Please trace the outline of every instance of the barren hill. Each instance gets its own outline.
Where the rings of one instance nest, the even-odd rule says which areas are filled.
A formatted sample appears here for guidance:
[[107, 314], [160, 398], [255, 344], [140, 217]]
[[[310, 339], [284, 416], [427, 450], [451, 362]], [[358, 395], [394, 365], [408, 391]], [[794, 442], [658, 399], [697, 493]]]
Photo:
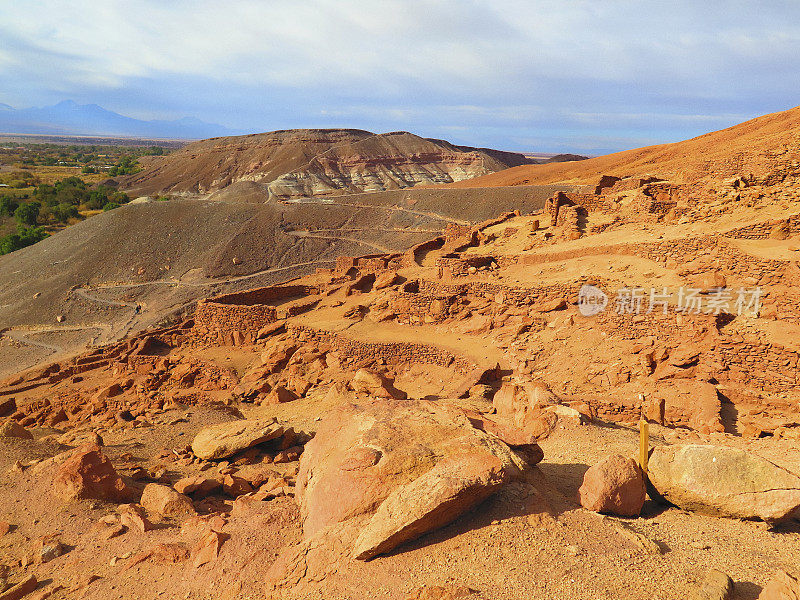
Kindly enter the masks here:
[[341, 196], [332, 201], [307, 199], [291, 203], [259, 200], [257, 185], [244, 182], [232, 185], [207, 200], [190, 199], [134, 204], [93, 217], [29, 247], [0, 258], [0, 331], [5, 332], [5, 343], [0, 342], [0, 374], [33, 365], [45, 358], [82, 349], [88, 343], [107, 343], [190, 310], [197, 299], [218, 291], [233, 291], [293, 278], [333, 264], [338, 256], [392, 251], [401, 252], [442, 232], [448, 224], [472, 224], [516, 208], [528, 214], [540, 210], [549, 196], [566, 186], [521, 187], [484, 191], [419, 189]]
[[406, 132], [375, 134], [367, 131], [347, 129], [298, 129], [235, 137], [212, 138], [191, 144], [159, 161], [154, 161], [142, 172], [127, 179], [123, 184], [131, 193], [140, 195], [166, 192], [204, 194], [222, 189], [236, 182], [249, 181], [265, 186], [273, 197], [286, 198], [390, 190], [412, 187], [418, 184], [449, 183], [532, 162], [521, 154], [453, 145], [443, 140], [426, 139]]
[[583, 161], [541, 165], [523, 165], [467, 181], [452, 183], [452, 188], [548, 184], [567, 181], [580, 184], [594, 184], [601, 175], [611, 175], [621, 177], [650, 175], [678, 182], [692, 182], [711, 176], [719, 178], [741, 176], [760, 181], [781, 180], [798, 169], [797, 162], [800, 157], [800, 106], [787, 111], [769, 114], [723, 130], [710, 133], [682, 142], [653, 146], [616, 153]]

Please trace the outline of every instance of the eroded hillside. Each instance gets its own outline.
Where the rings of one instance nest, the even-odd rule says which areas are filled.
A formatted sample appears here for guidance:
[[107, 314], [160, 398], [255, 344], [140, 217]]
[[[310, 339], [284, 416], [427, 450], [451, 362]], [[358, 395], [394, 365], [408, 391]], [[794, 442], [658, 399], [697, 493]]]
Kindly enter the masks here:
[[421, 184], [441, 184], [464, 180], [518, 165], [534, 162], [520, 154], [452, 145], [447, 141], [426, 139], [406, 132], [378, 134], [360, 130], [290, 130], [236, 137], [215, 138], [191, 144], [160, 161], [156, 161], [142, 172], [127, 179], [122, 185], [133, 194], [180, 193], [207, 194], [241, 181], [257, 183], [267, 189], [269, 197], [292, 198], [402, 189]]

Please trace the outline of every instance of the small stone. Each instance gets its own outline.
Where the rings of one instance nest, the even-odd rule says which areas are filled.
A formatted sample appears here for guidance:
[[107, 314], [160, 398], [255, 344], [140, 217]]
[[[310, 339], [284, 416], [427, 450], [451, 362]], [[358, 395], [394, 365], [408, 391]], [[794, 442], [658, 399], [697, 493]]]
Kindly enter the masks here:
[[691, 600], [730, 600], [733, 592], [733, 582], [729, 576], [723, 572], [710, 567], [706, 573], [704, 578], [691, 597]]
[[180, 493], [169, 487], [154, 483], [145, 486], [141, 499], [141, 506], [145, 508], [148, 512], [154, 513], [160, 516], [185, 516], [197, 514], [190, 498]]
[[39, 538], [34, 544], [32, 552], [33, 562], [37, 564], [43, 564], [51, 561], [60, 556], [64, 553], [64, 546], [57, 536], [52, 535]]
[[148, 519], [142, 506], [134, 504], [127, 504], [119, 507], [120, 517], [120, 523], [124, 526], [133, 531], [137, 531], [144, 533], [154, 528]]

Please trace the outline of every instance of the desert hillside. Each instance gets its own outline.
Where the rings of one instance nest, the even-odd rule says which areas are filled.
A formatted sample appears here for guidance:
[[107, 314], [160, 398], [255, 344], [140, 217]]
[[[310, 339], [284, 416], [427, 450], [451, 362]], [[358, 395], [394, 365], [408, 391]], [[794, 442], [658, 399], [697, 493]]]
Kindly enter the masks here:
[[762, 116], [727, 129], [710, 133], [686, 141], [625, 151], [583, 161], [538, 165], [523, 165], [467, 181], [454, 183], [453, 187], [475, 187], [550, 184], [558, 182], [570, 182], [578, 184], [589, 184], [602, 175], [613, 175], [622, 177], [651, 175], [680, 182], [691, 182], [707, 178], [720, 178], [740, 176], [763, 182], [781, 181], [788, 176], [797, 174], [800, 155], [800, 107], [782, 112]]
[[0, 393], [0, 598], [165, 599], [534, 600], [792, 600], [800, 597], [800, 179], [795, 110], [681, 143], [577, 163], [519, 167], [475, 181], [487, 187], [414, 189], [279, 201], [238, 182], [210, 199], [142, 203], [115, 209], [0, 260], [3, 378]]
[[69, 355], [85, 349], [87, 344], [107, 343], [192, 312], [195, 301], [213, 293], [240, 290], [290, 279], [333, 264], [339, 256], [403, 251], [442, 232], [449, 224], [470, 225], [515, 208], [531, 213], [540, 210], [549, 196], [570, 186], [521, 187], [472, 192], [437, 189], [414, 189], [336, 197], [335, 201], [306, 199], [300, 202], [251, 201], [251, 188], [236, 183], [206, 200], [178, 199], [167, 202], [134, 203], [82, 222], [29, 247], [0, 258], [0, 327], [11, 344], [0, 344], [0, 375], [34, 365], [44, 359]]
[[254, 182], [266, 188], [269, 196], [283, 198], [303, 197], [402, 189], [421, 184], [444, 184], [471, 178], [534, 161], [516, 153], [456, 146], [442, 140], [427, 139], [405, 132], [378, 134], [360, 130], [330, 129], [298, 129], [235, 137], [212, 138], [191, 144], [159, 161], [155, 161], [142, 172], [128, 178], [122, 185], [133, 194], [184, 193], [204, 194], [216, 191], [238, 182]]

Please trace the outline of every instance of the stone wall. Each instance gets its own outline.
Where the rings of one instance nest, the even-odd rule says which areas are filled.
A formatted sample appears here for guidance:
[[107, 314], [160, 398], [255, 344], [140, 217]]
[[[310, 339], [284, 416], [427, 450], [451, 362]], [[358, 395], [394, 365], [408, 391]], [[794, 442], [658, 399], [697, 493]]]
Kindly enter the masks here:
[[[398, 322], [413, 324], [440, 322], [450, 316], [451, 307], [457, 306], [458, 294], [430, 294], [407, 291], [395, 291], [389, 299], [389, 310], [397, 316]], [[405, 286], [407, 290], [412, 286]]]
[[195, 323], [192, 332], [193, 338], [200, 342], [212, 344], [229, 345], [252, 342], [260, 329], [266, 325], [277, 321], [277, 311], [275, 307], [267, 305], [236, 305], [215, 303], [211, 299], [198, 302], [194, 317]]
[[[320, 288], [304, 285], [277, 285], [213, 297], [198, 302], [194, 318], [194, 325], [192, 329], [192, 336], [195, 340], [205, 343], [214, 343], [224, 345], [237, 345], [254, 341], [260, 329], [279, 320], [278, 309], [270, 304], [278, 301], [318, 294]], [[298, 314], [307, 308], [307, 305], [300, 304], [282, 311], [287, 315]]]
[[292, 325], [289, 329], [290, 333], [302, 341], [313, 341], [322, 346], [327, 347], [342, 354], [344, 358], [343, 363], [347, 365], [360, 361], [370, 361], [381, 360], [390, 365], [409, 363], [421, 363], [453, 368], [460, 373], [466, 375], [474, 372], [477, 367], [475, 363], [436, 346], [421, 344], [401, 342], [384, 343], [366, 342], [350, 339], [331, 332], [320, 330], [306, 326]]
[[792, 236], [800, 233], [800, 215], [794, 215], [785, 219], [775, 220], [759, 223], [731, 230], [724, 233], [726, 237], [741, 239], [768, 239], [774, 228], [782, 225], [786, 227], [788, 235]]
[[403, 268], [407, 259], [406, 254], [394, 253], [390, 254], [377, 254], [354, 257], [350, 256], [341, 256], [337, 258], [337, 263], [334, 272], [335, 276], [343, 276], [349, 273], [352, 269], [356, 269], [360, 274], [380, 272], [389, 269], [396, 269]]

